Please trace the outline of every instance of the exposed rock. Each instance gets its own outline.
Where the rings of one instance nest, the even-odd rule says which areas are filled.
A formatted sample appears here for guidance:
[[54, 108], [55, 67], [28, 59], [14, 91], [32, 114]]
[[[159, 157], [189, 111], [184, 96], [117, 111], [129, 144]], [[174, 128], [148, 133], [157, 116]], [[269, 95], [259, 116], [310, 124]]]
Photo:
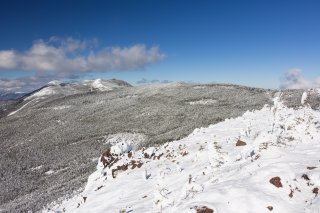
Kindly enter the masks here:
[[311, 167], [307, 167], [308, 170], [312, 170], [318, 167], [313, 166]]
[[196, 213], [213, 213], [214, 211], [214, 210], [209, 208], [205, 206], [202, 206], [198, 207], [200, 206], [196, 206], [190, 209], [195, 209], [196, 211]]
[[142, 168], [140, 167], [144, 164], [141, 162], [140, 161], [137, 165], [138, 168]]
[[135, 169], [136, 167], [141, 168], [141, 167], [143, 164], [143, 163], [139, 161], [131, 160], [130, 165], [131, 165], [131, 169]]
[[116, 169], [112, 169], [112, 177], [115, 178], [116, 178], [116, 172], [121, 171], [126, 171], [128, 169], [128, 165], [123, 165], [121, 166], [117, 166], [117, 168]]
[[281, 178], [277, 176], [278, 177], [275, 177], [271, 178], [269, 182], [278, 188], [282, 187]]
[[144, 157], [147, 158], [149, 158], [149, 155], [146, 153], [144, 153]]
[[303, 173], [302, 178], [308, 181], [310, 180], [308, 176], [305, 174], [304, 175]]
[[119, 160], [119, 159], [114, 156], [111, 152], [111, 151], [110, 147], [108, 150], [103, 153], [100, 160], [103, 164], [105, 168], [108, 166], [109, 166], [109, 168], [115, 163]]
[[157, 155], [157, 159], [160, 160], [160, 159], [163, 155], [163, 153], [161, 153], [158, 157]]
[[289, 197], [292, 198], [293, 196], [293, 192], [294, 192], [291, 188], [290, 194], [289, 192]]
[[273, 210], [273, 206], [269, 206], [267, 207], [269, 211], [272, 211]]
[[239, 140], [238, 140], [236, 144], [236, 146], [243, 146], [247, 145], [246, 142]]
[[96, 191], [100, 190], [103, 186], [102, 185], [96, 188], [98, 189], [94, 190]]

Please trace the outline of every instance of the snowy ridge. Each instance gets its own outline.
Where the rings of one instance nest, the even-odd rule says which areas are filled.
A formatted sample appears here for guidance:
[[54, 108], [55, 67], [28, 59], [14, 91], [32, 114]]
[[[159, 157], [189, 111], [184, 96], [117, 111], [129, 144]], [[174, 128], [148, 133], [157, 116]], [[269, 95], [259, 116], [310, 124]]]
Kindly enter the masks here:
[[73, 85], [64, 84], [58, 81], [52, 81], [48, 83], [47, 86], [32, 94], [24, 99], [24, 100], [41, 99], [55, 95], [70, 95], [75, 94], [80, 92], [71, 86]]
[[64, 83], [60, 81], [54, 80], [47, 83], [47, 85], [38, 91], [25, 98], [25, 100], [28, 100], [36, 98], [41, 99], [55, 95], [65, 96], [70, 95], [72, 95], [80, 93], [84, 93], [92, 91], [110, 91], [118, 88], [127, 87], [131, 86], [131, 85], [124, 81], [113, 79], [109, 80], [98, 79], [94, 80], [85, 80], [81, 82], [73, 83]]
[[8, 114], [7, 116], [10, 116], [15, 114], [21, 110], [33, 101], [35, 100], [32, 100], [28, 102], [18, 109]]
[[295, 110], [284, 106], [276, 97], [273, 106], [266, 106], [259, 111], [247, 112], [243, 116], [225, 121], [205, 128], [196, 129], [192, 134], [182, 140], [170, 142], [158, 147], [151, 147], [147, 149], [131, 150], [131, 146], [125, 142], [117, 143], [103, 154], [95, 172], [89, 177], [87, 185], [82, 193], [59, 204], [53, 204], [42, 212], [54, 212], [59, 211], [72, 212], [200, 212], [200, 208], [213, 212], [304, 212], [320, 212], [319, 190], [320, 186], [320, 141], [320, 112], [307, 107]]
[[48, 86], [58, 86], [62, 84], [63, 84], [63, 82], [58, 80], [54, 80], [47, 83]]
[[34, 97], [40, 97], [52, 95], [56, 94], [58, 92], [52, 87], [57, 86], [59, 85], [51, 85], [47, 87], [42, 89], [39, 91], [33, 94], [29, 97], [26, 98], [26, 100], [30, 99]]
[[115, 87], [111, 85], [106, 85], [106, 83], [104, 83], [101, 79], [97, 79], [93, 81], [92, 81], [91, 85], [92, 89], [103, 91], [106, 91], [111, 90]]
[[86, 80], [82, 82], [83, 85], [88, 86], [89, 86], [91, 90], [105, 91], [109, 91], [120, 87], [123, 87], [124, 85], [123, 83], [121, 84], [115, 82], [117, 81], [113, 80], [109, 80], [98, 79], [94, 80]]

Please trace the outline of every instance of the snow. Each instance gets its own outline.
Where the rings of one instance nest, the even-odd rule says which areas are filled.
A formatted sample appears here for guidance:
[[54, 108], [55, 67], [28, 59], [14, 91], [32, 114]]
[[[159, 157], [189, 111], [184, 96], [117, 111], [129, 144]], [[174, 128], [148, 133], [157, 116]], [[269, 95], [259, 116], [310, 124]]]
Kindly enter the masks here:
[[191, 105], [211, 105], [217, 103], [217, 100], [211, 99], [202, 99], [204, 100], [192, 101], [188, 103]]
[[15, 114], [21, 110], [33, 101], [32, 99], [31, 101], [30, 101], [25, 104], [20, 108], [19, 109], [8, 114], [7, 116], [11, 116]]
[[97, 79], [95, 80], [85, 80], [85, 81], [73, 84], [69, 84], [63, 85], [63, 82], [55, 80], [53, 81], [48, 82], [46, 87], [45, 87], [26, 98], [24, 100], [28, 100], [36, 98], [44, 98], [48, 96], [55, 95], [70, 95], [80, 93], [86, 91], [78, 88], [80, 88], [84, 86], [88, 87], [87, 89], [88, 91], [92, 90], [107, 91], [112, 90], [116, 88], [121, 86], [113, 82], [108, 80]]
[[40, 170], [43, 166], [44, 165], [39, 165], [41, 166], [34, 167], [29, 170], [33, 171]]
[[103, 80], [98, 78], [99, 79], [91, 80], [87, 80], [83, 81], [83, 85], [89, 86], [94, 90], [104, 91], [108, 91], [112, 90], [117, 87], [121, 87], [120, 86], [107, 80]]
[[304, 105], [308, 97], [308, 93], [305, 91], [304, 91], [301, 98], [301, 104]]
[[144, 142], [146, 140], [146, 136], [144, 134], [136, 133], [123, 132], [119, 133], [106, 135], [98, 142], [108, 143], [112, 145], [121, 144], [121, 143], [125, 143], [131, 146], [132, 150], [133, 149]]
[[71, 107], [70, 105], [64, 105], [62, 106], [58, 106], [52, 108], [55, 110], [60, 110], [67, 109]]
[[56, 92], [54, 88], [56, 86], [50, 86], [46, 87], [37, 92], [26, 98], [25, 99], [25, 100], [29, 100], [33, 98], [42, 98], [42, 97], [56, 94]]
[[[99, 160], [96, 171], [88, 178], [88, 182], [83, 192], [70, 199], [64, 200], [60, 203], [52, 203], [49, 208], [45, 208], [43, 212], [63, 211], [70, 212], [196, 212], [197, 206], [205, 206], [217, 212], [271, 212], [267, 207], [273, 207], [272, 212], [320, 212], [320, 197], [313, 191], [320, 186], [320, 140], [320, 112], [313, 110], [307, 106], [297, 109], [287, 108], [280, 102], [278, 98], [274, 98], [274, 106], [266, 106], [258, 111], [246, 112], [243, 116], [233, 119], [228, 119], [223, 122], [204, 128], [195, 129], [188, 137], [180, 140], [166, 143], [158, 147], [151, 147], [147, 149], [130, 150], [128, 144], [122, 142], [113, 145], [112, 152], [121, 154], [113, 164], [105, 167]], [[282, 185], [279, 189], [269, 181], [274, 177], [279, 177]], [[238, 140], [245, 142], [244, 146], [235, 146]]]
[[49, 82], [46, 84], [49, 86], [58, 86], [62, 84], [63, 82], [58, 80], [54, 80]]
[[111, 90], [111, 88], [107, 86], [106, 86], [103, 84], [101, 79], [97, 79], [93, 81], [92, 86], [94, 89], [97, 89], [101, 91], [106, 91]]
[[50, 175], [59, 173], [64, 171], [68, 169], [70, 167], [65, 167], [58, 170], [55, 170], [51, 169], [45, 172], [45, 175]]
[[47, 170], [49, 171], [45, 172], [46, 175], [50, 175], [54, 173], [56, 173], [52, 170]]
[[126, 142], [122, 142], [117, 144], [116, 144], [111, 147], [111, 153], [115, 154], [116, 155], [122, 155], [122, 154], [130, 152], [132, 150], [132, 146], [128, 143]]
[[195, 86], [192, 88], [197, 89], [205, 89], [207, 87], [205, 86]]

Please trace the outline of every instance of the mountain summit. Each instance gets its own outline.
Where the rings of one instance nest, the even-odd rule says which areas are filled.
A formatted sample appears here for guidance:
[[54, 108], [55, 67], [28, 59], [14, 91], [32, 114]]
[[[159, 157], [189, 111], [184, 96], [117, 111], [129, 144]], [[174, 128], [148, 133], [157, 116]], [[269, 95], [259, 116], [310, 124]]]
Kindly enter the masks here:
[[56, 80], [48, 82], [49, 83], [40, 89], [35, 91], [28, 94], [26, 98], [27, 100], [35, 98], [44, 98], [48, 96], [65, 96], [77, 94], [81, 93], [85, 93], [95, 91], [109, 91], [125, 87], [130, 87], [132, 86], [128, 83], [124, 81], [115, 79], [98, 79], [94, 80], [86, 80], [74, 83], [64, 83], [60, 81], [56, 81]]

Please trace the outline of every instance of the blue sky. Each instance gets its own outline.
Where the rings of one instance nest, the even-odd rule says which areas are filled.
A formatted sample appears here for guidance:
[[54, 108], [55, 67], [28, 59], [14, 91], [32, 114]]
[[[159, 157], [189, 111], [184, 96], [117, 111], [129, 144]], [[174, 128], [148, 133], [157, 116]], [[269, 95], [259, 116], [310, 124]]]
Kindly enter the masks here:
[[[298, 79], [310, 83], [319, 81], [320, 67], [320, 1], [312, 0], [247, 0], [177, 1], [155, 0], [81, 1], [61, 0], [41, 1], [28, 1], [2, 0], [0, 10], [0, 89], [27, 90], [54, 79], [114, 78], [122, 79], [134, 84], [141, 79], [155, 80], [232, 83], [267, 88], [278, 88], [287, 71], [300, 69]], [[54, 47], [54, 53], [50, 52], [46, 56], [28, 57], [33, 54], [32, 48], [44, 48], [49, 51]], [[95, 56], [90, 64], [88, 57], [91, 53]], [[84, 58], [82, 66], [73, 64]], [[77, 46], [69, 52], [70, 43]], [[139, 56], [135, 62], [133, 58], [137, 51]], [[56, 57], [55, 64], [51, 61], [52, 57]], [[114, 53], [111, 48], [119, 48]], [[101, 64], [101, 60], [110, 62]], [[121, 64], [113, 62], [121, 60]], [[64, 62], [69, 63], [62, 66]]]

